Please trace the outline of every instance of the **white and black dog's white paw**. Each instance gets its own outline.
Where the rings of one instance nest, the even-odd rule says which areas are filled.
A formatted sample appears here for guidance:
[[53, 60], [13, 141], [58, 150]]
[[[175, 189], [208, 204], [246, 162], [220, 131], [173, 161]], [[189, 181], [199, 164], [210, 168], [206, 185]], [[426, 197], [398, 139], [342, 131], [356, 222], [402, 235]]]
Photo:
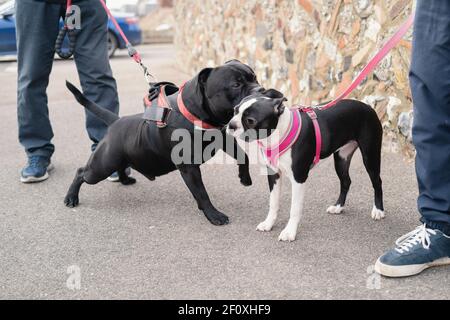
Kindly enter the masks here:
[[372, 210], [371, 215], [372, 219], [373, 219], [377, 221], [381, 220], [385, 218], [385, 214], [384, 211], [378, 209], [374, 206]]
[[266, 221], [261, 222], [256, 228], [257, 231], [266, 232], [268, 232], [272, 230], [274, 223], [271, 223], [270, 221], [264, 220]]
[[326, 211], [328, 212], [326, 213], [335, 214], [340, 214], [344, 211], [344, 207], [342, 207], [342, 206], [338, 204], [338, 205], [329, 206]]
[[280, 234], [278, 238], [279, 241], [287, 242], [291, 242], [296, 240], [296, 236], [297, 230], [293, 228], [291, 228], [287, 226]]

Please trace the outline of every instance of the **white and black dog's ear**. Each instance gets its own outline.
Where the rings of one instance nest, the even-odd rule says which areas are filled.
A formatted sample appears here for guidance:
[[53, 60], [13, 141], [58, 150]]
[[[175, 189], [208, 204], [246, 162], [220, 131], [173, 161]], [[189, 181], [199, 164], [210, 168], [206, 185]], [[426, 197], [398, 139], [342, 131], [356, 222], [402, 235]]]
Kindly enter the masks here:
[[274, 99], [274, 110], [278, 116], [282, 114], [283, 113], [285, 109], [284, 102], [288, 100], [284, 97], [280, 98]]
[[274, 109], [277, 115], [281, 115], [284, 111], [285, 108], [284, 103], [287, 100], [282, 93], [277, 90], [273, 89], [269, 89], [265, 91], [264, 90], [263, 95], [266, 97], [273, 99], [274, 107]]

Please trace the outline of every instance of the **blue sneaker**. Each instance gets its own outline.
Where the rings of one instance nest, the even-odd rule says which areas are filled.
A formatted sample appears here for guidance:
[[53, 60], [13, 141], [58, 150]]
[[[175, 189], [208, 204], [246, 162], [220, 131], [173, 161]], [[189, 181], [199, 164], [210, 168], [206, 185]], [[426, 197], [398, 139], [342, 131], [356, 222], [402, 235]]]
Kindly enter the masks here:
[[389, 277], [404, 277], [418, 274], [428, 268], [437, 266], [450, 265], [450, 237], [438, 230], [427, 228], [425, 224], [396, 240], [396, 248], [392, 249], [379, 258], [375, 265], [375, 271], [384, 276]]
[[23, 183], [29, 183], [40, 182], [48, 179], [49, 175], [48, 172], [53, 169], [52, 165], [47, 157], [39, 156], [30, 156], [28, 160], [27, 166], [21, 170], [21, 174], [20, 181]]

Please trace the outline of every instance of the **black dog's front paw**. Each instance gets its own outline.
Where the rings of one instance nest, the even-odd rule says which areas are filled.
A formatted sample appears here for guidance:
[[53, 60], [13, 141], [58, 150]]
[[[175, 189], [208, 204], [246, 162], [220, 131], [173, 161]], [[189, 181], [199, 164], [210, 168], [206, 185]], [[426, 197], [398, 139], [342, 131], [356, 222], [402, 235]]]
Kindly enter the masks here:
[[205, 214], [208, 220], [214, 225], [218, 226], [225, 225], [229, 223], [229, 218], [225, 215], [221, 213], [218, 211], [212, 211], [208, 212], [205, 212]]
[[239, 176], [241, 184], [245, 186], [250, 186], [252, 185], [252, 181], [249, 170], [248, 161], [248, 159], [246, 163], [247, 164], [243, 164], [239, 165]]
[[70, 208], [74, 208], [74, 207], [78, 206], [79, 202], [79, 197], [75, 195], [67, 195], [64, 200], [65, 205]]
[[252, 184], [252, 180], [250, 176], [248, 175], [246, 176], [240, 176], [240, 181], [243, 186], [251, 186]]
[[126, 178], [122, 180], [120, 180], [121, 184], [124, 185], [131, 185], [136, 183], [137, 182], [135, 178], [129, 177]]
[[252, 181], [251, 176], [247, 173], [243, 174], [239, 174], [240, 181], [242, 185], [246, 186], [250, 186], [252, 185]]

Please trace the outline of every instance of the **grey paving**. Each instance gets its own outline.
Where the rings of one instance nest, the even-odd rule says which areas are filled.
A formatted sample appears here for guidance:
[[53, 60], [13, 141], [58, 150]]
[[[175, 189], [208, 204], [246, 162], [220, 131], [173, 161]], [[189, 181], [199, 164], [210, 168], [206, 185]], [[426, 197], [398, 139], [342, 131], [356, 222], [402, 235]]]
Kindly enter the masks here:
[[[239, 184], [236, 165], [207, 165], [203, 167], [204, 179], [211, 197], [218, 208], [230, 216], [231, 224], [224, 227], [213, 227], [200, 213], [177, 172], [151, 182], [136, 173], [138, 184], [128, 187], [105, 182], [95, 186], [84, 186], [81, 193], [81, 206], [72, 210], [63, 206], [63, 198], [77, 167], [85, 162], [89, 154], [89, 142], [85, 132], [83, 111], [64, 87], [64, 79], [78, 81], [73, 61], [56, 61], [49, 88], [50, 114], [54, 125], [56, 150], [54, 161], [56, 168], [49, 180], [41, 184], [25, 185], [19, 183], [18, 172], [25, 161], [24, 153], [17, 141], [15, 62], [0, 62], [1, 159], [0, 210], [0, 298], [65, 299], [229, 299], [283, 299], [287, 298], [362, 299], [446, 299], [450, 298], [450, 269], [445, 267], [427, 271], [420, 276], [407, 279], [379, 279], [369, 272], [377, 257], [393, 244], [396, 238], [418, 225], [418, 216], [415, 203], [416, 187], [413, 164], [404, 161], [400, 155], [383, 153], [382, 173], [387, 217], [383, 222], [371, 221], [372, 191], [358, 152], [351, 168], [352, 184], [346, 214], [334, 216], [324, 212], [337, 196], [338, 182], [331, 160], [325, 161], [311, 174], [304, 215], [296, 242], [280, 243], [277, 238], [287, 220], [289, 207], [289, 191], [284, 192], [281, 216], [272, 233], [255, 232], [256, 225], [263, 220], [268, 208], [268, 195], [265, 177], [261, 176], [257, 167], [252, 167], [254, 185], [248, 189]], [[146, 85], [137, 68], [124, 53], [111, 61], [119, 86], [122, 114], [140, 113]], [[189, 77], [176, 69], [172, 47], [167, 45], [141, 47], [144, 59], [159, 78], [179, 83]], [[75, 265], [81, 272], [81, 289], [70, 290], [67, 285], [68, 269]]]

